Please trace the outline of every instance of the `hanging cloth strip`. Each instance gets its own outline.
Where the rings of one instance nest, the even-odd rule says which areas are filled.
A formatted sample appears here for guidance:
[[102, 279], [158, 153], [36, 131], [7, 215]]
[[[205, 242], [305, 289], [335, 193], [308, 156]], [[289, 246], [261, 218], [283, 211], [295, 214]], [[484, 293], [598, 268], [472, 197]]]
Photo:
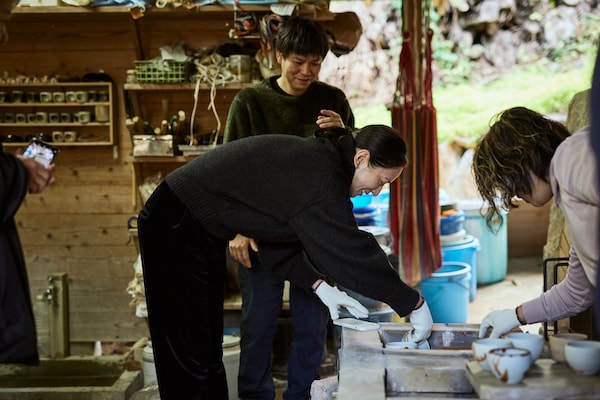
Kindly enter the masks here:
[[399, 255], [399, 270], [404, 281], [409, 284], [414, 285], [430, 275], [441, 266], [441, 255], [439, 231], [438, 177], [436, 115], [432, 100], [431, 41], [432, 33], [427, 31], [424, 86], [424, 102], [419, 100], [415, 84], [414, 62], [410, 32], [404, 32], [400, 57], [397, 93], [392, 106], [392, 125], [401, 133], [407, 144], [409, 164], [401, 177], [392, 183], [390, 193], [390, 228], [393, 238], [393, 253]]

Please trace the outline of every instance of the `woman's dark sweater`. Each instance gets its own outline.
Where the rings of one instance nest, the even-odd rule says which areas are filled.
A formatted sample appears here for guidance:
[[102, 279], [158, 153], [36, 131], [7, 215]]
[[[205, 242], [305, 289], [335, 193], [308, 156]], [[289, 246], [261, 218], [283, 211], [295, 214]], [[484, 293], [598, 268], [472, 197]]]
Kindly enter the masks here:
[[238, 233], [255, 239], [259, 247], [259, 257], [266, 268], [278, 276], [307, 289], [319, 278], [325, 277], [365, 296], [385, 302], [401, 316], [409, 314], [418, 302], [419, 293], [402, 282], [374, 237], [358, 228], [352, 211], [349, 190], [354, 172], [353, 160], [355, 145], [351, 135], [344, 136], [339, 142], [324, 138], [302, 138], [291, 135], [261, 135], [241, 139], [218, 147], [177, 169], [166, 177], [167, 183], [205, 229], [221, 239], [230, 240]]

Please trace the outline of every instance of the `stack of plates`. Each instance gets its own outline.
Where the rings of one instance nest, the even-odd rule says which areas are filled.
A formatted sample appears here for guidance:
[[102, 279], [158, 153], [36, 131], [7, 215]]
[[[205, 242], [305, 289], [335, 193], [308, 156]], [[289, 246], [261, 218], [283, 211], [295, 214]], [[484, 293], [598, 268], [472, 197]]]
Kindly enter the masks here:
[[372, 225], [376, 225], [376, 217], [380, 211], [377, 207], [358, 207], [353, 209], [353, 213], [355, 217], [357, 224], [363, 226]]

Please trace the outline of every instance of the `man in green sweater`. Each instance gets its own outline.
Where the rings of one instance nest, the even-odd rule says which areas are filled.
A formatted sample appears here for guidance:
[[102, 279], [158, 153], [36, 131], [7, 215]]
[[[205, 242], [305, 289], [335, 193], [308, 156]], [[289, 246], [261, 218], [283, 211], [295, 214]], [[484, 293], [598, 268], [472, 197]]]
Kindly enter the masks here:
[[[299, 17], [289, 17], [279, 28], [276, 45], [276, 58], [281, 67], [281, 75], [271, 77], [238, 93], [231, 104], [225, 129], [225, 142], [255, 135], [282, 133], [304, 137], [312, 136], [317, 128], [354, 127], [354, 117], [345, 94], [339, 89], [317, 80], [322, 62], [329, 50], [326, 32], [316, 21]], [[273, 379], [270, 364], [273, 338], [276, 332], [277, 319], [281, 312], [284, 281], [266, 272], [256, 258], [250, 263], [250, 249], [255, 252], [259, 249], [253, 239], [238, 234], [229, 244], [230, 254], [239, 262], [238, 275], [242, 297], [241, 332], [241, 347], [238, 390], [240, 399], [272, 400], [275, 395]], [[319, 378], [319, 370], [325, 343], [329, 314], [318, 298], [291, 283], [290, 288], [290, 311], [294, 330], [288, 362], [287, 388], [282, 396], [287, 400], [306, 400], [309, 396], [312, 381]]]

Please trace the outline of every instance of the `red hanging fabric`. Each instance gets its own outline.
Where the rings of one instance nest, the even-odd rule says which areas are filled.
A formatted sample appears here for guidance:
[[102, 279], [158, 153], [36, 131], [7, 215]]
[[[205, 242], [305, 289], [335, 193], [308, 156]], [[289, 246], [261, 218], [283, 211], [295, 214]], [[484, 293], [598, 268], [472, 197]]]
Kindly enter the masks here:
[[408, 32], [403, 33], [403, 43], [400, 55], [397, 95], [392, 106], [392, 125], [400, 132], [407, 143], [409, 164], [400, 178], [391, 184], [390, 193], [390, 229], [393, 239], [393, 253], [399, 256], [399, 270], [404, 281], [413, 285], [427, 277], [441, 265], [441, 255], [439, 230], [438, 176], [436, 115], [432, 100], [431, 42], [432, 32], [427, 32], [424, 85], [424, 103], [418, 99], [415, 83], [415, 74], [413, 68], [413, 54], [410, 41], [412, 35]]

